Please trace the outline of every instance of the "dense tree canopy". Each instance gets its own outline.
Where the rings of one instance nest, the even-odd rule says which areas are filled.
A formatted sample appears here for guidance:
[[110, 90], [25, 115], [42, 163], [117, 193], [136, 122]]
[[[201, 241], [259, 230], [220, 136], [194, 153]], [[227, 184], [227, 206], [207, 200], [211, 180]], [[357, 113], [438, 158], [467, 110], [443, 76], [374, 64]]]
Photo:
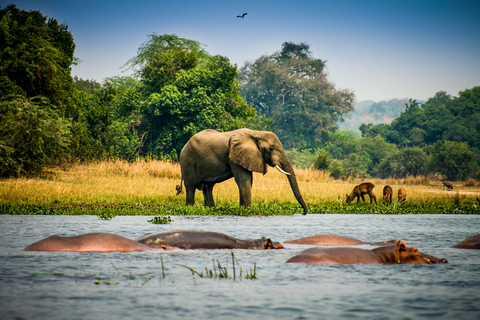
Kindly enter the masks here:
[[[70, 69], [73, 62], [75, 46], [73, 38], [66, 25], [60, 24], [53, 18], [48, 19], [37, 11], [28, 12], [19, 10], [12, 4], [0, 10], [0, 122], [0, 176], [14, 176], [39, 173], [43, 165], [56, 162], [61, 158], [69, 159], [70, 155], [72, 134], [78, 127], [77, 122], [81, 115], [80, 105], [84, 96], [76, 90], [70, 74]], [[78, 142], [83, 136], [76, 136]]]
[[421, 105], [415, 100], [410, 100], [404, 112], [389, 125], [364, 125], [361, 128], [366, 136], [370, 136], [379, 134], [386, 138], [389, 142], [394, 143], [401, 147], [406, 146], [421, 146], [430, 145], [442, 140], [462, 142], [466, 142], [470, 147], [480, 152], [480, 87], [476, 87], [460, 92], [458, 97], [453, 97], [441, 91]]
[[[231, 130], [244, 127], [262, 130], [275, 130], [294, 164], [329, 171], [335, 178], [376, 176], [381, 177], [433, 174], [452, 180], [480, 177], [480, 86], [465, 90], [453, 97], [441, 91], [423, 104], [410, 99], [401, 114], [389, 124], [364, 124], [360, 126], [362, 138], [351, 131], [337, 131], [337, 126], [352, 109], [353, 94], [347, 90], [338, 90], [327, 78], [324, 60], [314, 58], [307, 44], [283, 43], [281, 50], [246, 63], [239, 73], [226, 57], [210, 55], [199, 42], [170, 35], [151, 34], [125, 66], [134, 70], [133, 76], [107, 78], [103, 83], [71, 77], [71, 66], [77, 60], [74, 56], [75, 45], [68, 27], [35, 11], [25, 12], [12, 5], [0, 9], [0, 178], [40, 173], [43, 167], [64, 160], [86, 161], [109, 158], [133, 160], [143, 157], [176, 159], [182, 147], [192, 135], [204, 129]], [[377, 103], [375, 109], [389, 109]]]
[[75, 44], [73, 38], [66, 25], [60, 24], [53, 18], [47, 19], [38, 11], [27, 12], [16, 8], [15, 5], [10, 5], [0, 11], [0, 94], [7, 95], [13, 92], [23, 94], [28, 97], [45, 96], [55, 105], [61, 116], [71, 116], [71, 110], [75, 103], [70, 96], [74, 88], [73, 82], [70, 73], [74, 57]]
[[338, 90], [333, 83], [328, 81], [325, 66], [326, 61], [313, 58], [308, 44], [297, 44], [286, 42], [282, 44], [282, 50], [269, 55], [265, 55], [252, 62], [248, 62], [241, 68], [239, 79], [242, 91], [242, 95], [248, 103], [254, 107], [260, 115], [273, 119], [277, 134], [286, 148], [315, 148], [328, 139], [328, 132], [336, 130], [338, 122], [343, 121], [344, 116], [353, 109], [352, 104], [355, 96], [347, 90]]
[[400, 154], [390, 156], [382, 161], [378, 174], [380, 176], [396, 175], [400, 176], [433, 173], [439, 173], [451, 180], [464, 179], [475, 176], [478, 171], [478, 164], [480, 152], [480, 86], [460, 92], [458, 97], [452, 97], [441, 90], [423, 104], [411, 99], [407, 105], [404, 112], [389, 125], [385, 124], [374, 125], [370, 124], [363, 124], [360, 128], [364, 137], [382, 136], [389, 142], [395, 144], [401, 148]]
[[[128, 64], [131, 68], [136, 68], [140, 83], [135, 90], [138, 94], [140, 109], [136, 111], [141, 117], [140, 135], [144, 136], [148, 143], [144, 143], [140, 151], [143, 155], [167, 156], [176, 158], [183, 146], [193, 134], [208, 128], [226, 131], [244, 127], [247, 121], [256, 115], [255, 110], [246, 104], [240, 95], [240, 88], [237, 79], [237, 67], [230, 64], [228, 58], [221, 56], [211, 56], [202, 49], [202, 45], [195, 41], [180, 38], [174, 35], [161, 35], [151, 34], [148, 39], [140, 48], [137, 56], [130, 60]], [[124, 106], [120, 103], [119, 108], [125, 110]]]

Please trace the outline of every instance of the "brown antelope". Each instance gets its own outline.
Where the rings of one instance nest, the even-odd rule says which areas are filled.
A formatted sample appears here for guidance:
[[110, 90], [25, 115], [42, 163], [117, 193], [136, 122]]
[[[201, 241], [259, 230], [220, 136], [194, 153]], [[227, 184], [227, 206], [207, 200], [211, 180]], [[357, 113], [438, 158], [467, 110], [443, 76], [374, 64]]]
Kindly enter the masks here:
[[386, 202], [390, 204], [392, 203], [393, 191], [391, 187], [392, 186], [386, 185], [383, 189], [383, 202]]
[[374, 192], [375, 190], [375, 185], [371, 183], [367, 182], [368, 183], [363, 183], [354, 187], [353, 191], [352, 191], [349, 196], [347, 193], [346, 198], [346, 203], [350, 203], [352, 201], [356, 198], [357, 198], [357, 205], [358, 205], [360, 201], [360, 196], [365, 203], [365, 201], [364, 194], [368, 194], [370, 198], [370, 205], [374, 199], [376, 206], [377, 204], [376, 197]]
[[454, 186], [451, 182], [446, 181], [442, 181], [443, 183], [443, 189], [444, 191], [446, 186], [447, 190], [453, 190]]
[[407, 194], [405, 189], [404, 188], [400, 188], [398, 191], [398, 202], [401, 203], [405, 203]]

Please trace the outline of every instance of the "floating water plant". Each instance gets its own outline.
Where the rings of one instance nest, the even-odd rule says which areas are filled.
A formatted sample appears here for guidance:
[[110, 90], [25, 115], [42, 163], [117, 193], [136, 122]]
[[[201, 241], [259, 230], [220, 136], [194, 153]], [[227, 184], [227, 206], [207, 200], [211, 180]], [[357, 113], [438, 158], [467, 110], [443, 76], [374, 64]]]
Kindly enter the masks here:
[[110, 220], [115, 217], [115, 215], [112, 211], [108, 210], [102, 210], [96, 215], [102, 220]]
[[173, 221], [170, 216], [162, 216], [164, 217], [157, 216], [147, 221], [153, 224], [169, 224]]
[[120, 283], [118, 282], [112, 282], [106, 281], [102, 282], [98, 280], [97, 280], [93, 283], [96, 285], [117, 285]]

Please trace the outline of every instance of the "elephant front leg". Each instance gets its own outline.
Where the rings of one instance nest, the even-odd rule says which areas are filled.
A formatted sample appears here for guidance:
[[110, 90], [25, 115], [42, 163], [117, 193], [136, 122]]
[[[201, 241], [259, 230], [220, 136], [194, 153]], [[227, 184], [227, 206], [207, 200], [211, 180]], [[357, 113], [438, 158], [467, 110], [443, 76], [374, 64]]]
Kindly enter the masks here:
[[249, 182], [245, 182], [242, 186], [240, 185], [239, 184], [240, 201], [240, 205], [246, 207], [251, 207], [251, 199], [252, 187], [252, 183], [251, 181]]
[[252, 191], [253, 177], [252, 172], [245, 169], [244, 168], [233, 163], [231, 163], [231, 166], [235, 181], [239, 189], [240, 201], [240, 205], [246, 207], [251, 207], [251, 197]]
[[204, 205], [208, 207], [215, 207], [215, 204], [213, 196], [213, 188], [215, 184], [216, 183], [212, 183], [210, 184], [206, 184], [204, 188], [203, 189], [204, 201]]

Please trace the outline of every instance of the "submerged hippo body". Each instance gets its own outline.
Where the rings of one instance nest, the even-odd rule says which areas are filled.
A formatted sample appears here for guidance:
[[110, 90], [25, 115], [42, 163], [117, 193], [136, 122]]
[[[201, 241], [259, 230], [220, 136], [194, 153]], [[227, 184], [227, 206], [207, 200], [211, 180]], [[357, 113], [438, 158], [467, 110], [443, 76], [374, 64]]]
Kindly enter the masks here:
[[157, 248], [163, 245], [178, 247], [184, 249], [279, 249], [284, 247], [279, 243], [273, 242], [269, 239], [265, 238], [253, 240], [244, 240], [235, 238], [222, 233], [197, 230], [173, 230], [147, 234], [135, 240], [153, 248]]
[[336, 245], [334, 246], [343, 245], [375, 245], [380, 246], [402, 244], [408, 245], [408, 242], [399, 240], [392, 240], [372, 243], [363, 241], [349, 237], [330, 234], [318, 234], [315, 235], [297, 239], [284, 241], [284, 243], [289, 244], [299, 244], [314, 245], [329, 246]]
[[318, 234], [315, 235], [297, 239], [284, 241], [284, 243], [289, 244], [297, 244], [318, 245], [322, 245], [326, 246], [333, 245], [356, 245], [369, 244], [369, 243], [349, 237], [330, 234]]
[[297, 255], [290, 258], [286, 263], [303, 263], [312, 265], [319, 264], [331, 265], [354, 264], [403, 264], [407, 263], [418, 264], [428, 264], [442, 262], [446, 262], [446, 260], [438, 259], [434, 262], [432, 259], [428, 259], [415, 248], [408, 248], [403, 244], [399, 244], [394, 246], [388, 246], [380, 247], [370, 250], [347, 247], [323, 248], [311, 248], [304, 251]]
[[176, 249], [166, 246], [159, 249], [153, 249], [141, 243], [118, 235], [107, 233], [90, 233], [87, 234], [69, 237], [64, 237], [57, 235], [53, 235], [30, 245], [23, 250], [26, 251], [54, 251], [58, 252], [62, 251], [69, 252], [88, 252], [92, 251], [101, 252], [123, 252], [169, 250]]
[[452, 248], [471, 249], [480, 249], [480, 234], [477, 234], [466, 239], [457, 244], [452, 246]]

